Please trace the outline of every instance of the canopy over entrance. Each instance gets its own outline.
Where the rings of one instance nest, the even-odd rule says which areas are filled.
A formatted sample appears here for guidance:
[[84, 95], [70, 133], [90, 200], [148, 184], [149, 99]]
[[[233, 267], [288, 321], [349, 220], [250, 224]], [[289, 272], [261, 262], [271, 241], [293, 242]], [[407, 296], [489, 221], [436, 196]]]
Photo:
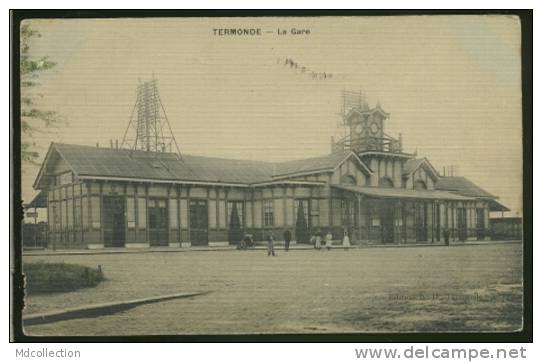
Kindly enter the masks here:
[[492, 199], [489, 199], [489, 210], [493, 212], [506, 212], [510, 211], [510, 209], [496, 200]]
[[474, 200], [474, 198], [463, 196], [449, 192], [434, 190], [436, 191], [428, 190], [394, 188], [383, 188], [349, 185], [340, 184], [336, 185], [332, 185], [332, 187], [339, 189], [361, 194], [371, 197], [380, 198], [409, 199], [438, 200], [461, 201], [469, 201]]
[[40, 190], [35, 196], [30, 203], [24, 205], [25, 208], [46, 208], [47, 206], [47, 193], [42, 190]]

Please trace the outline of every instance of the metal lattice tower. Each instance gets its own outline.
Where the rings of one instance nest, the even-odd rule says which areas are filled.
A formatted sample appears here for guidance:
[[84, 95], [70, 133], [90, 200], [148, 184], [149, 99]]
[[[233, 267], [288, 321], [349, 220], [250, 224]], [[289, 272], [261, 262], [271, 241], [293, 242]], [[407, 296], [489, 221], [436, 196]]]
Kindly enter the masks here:
[[368, 106], [367, 101], [365, 95], [362, 91], [349, 91], [343, 90], [341, 95], [342, 99], [342, 104], [341, 115], [344, 117], [350, 110], [354, 108], [362, 110], [368, 110]]
[[[123, 140], [121, 144], [121, 148], [128, 147], [133, 150], [140, 150], [150, 152], [176, 152], [180, 158], [181, 153], [172, 131], [158, 91], [158, 81], [154, 79], [139, 84], [137, 88], [137, 95], [136, 102], [131, 113], [129, 124], [124, 134]], [[131, 132], [133, 137], [128, 136]]]

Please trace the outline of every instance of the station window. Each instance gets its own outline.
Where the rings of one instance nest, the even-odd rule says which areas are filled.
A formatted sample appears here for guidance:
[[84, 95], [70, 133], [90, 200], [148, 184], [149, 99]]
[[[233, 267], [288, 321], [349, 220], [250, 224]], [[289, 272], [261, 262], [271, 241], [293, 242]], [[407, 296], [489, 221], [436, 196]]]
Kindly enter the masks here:
[[242, 201], [228, 201], [227, 204], [227, 218], [228, 222], [227, 226], [229, 227], [229, 224], [230, 226], [232, 219], [231, 221], [232, 212], [234, 205], [235, 205], [239, 219], [239, 224], [240, 222], [241, 228], [244, 224], [244, 202]]
[[263, 205], [264, 227], [273, 227], [274, 225], [274, 215], [273, 200], [264, 200]]

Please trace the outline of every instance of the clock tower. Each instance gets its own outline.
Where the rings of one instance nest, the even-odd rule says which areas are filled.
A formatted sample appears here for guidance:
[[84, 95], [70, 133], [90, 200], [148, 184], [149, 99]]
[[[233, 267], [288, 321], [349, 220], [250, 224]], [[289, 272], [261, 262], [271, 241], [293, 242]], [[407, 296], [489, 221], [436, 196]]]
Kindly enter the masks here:
[[332, 152], [343, 150], [351, 150], [357, 153], [360, 157], [364, 154], [378, 154], [382, 156], [383, 152], [388, 157], [393, 155], [403, 157], [409, 155], [402, 152], [402, 141], [401, 136], [397, 139], [386, 134], [384, 129], [385, 123], [389, 118], [390, 114], [384, 111], [379, 104], [372, 108], [369, 105], [361, 92], [355, 92], [343, 91], [343, 103], [341, 115], [342, 120], [340, 126], [344, 131], [344, 136], [337, 141], [332, 138]]
[[384, 121], [390, 116], [379, 106], [372, 109], [366, 109], [352, 108], [345, 117], [345, 122], [349, 129], [349, 136], [352, 149], [355, 149], [359, 151], [382, 151], [386, 148], [388, 140], [384, 132]]

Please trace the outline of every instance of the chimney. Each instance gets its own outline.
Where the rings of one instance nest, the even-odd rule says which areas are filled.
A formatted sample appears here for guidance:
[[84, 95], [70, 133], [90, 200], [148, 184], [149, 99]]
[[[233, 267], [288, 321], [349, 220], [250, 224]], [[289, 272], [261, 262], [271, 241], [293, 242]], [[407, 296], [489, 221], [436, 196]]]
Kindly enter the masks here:
[[115, 147], [118, 151], [118, 139], [116, 139], [115, 142]]
[[113, 145], [113, 141], [114, 140], [110, 139], [110, 148], [113, 149], [114, 148]]
[[100, 143], [96, 142], [96, 147], [99, 148], [99, 144]]

